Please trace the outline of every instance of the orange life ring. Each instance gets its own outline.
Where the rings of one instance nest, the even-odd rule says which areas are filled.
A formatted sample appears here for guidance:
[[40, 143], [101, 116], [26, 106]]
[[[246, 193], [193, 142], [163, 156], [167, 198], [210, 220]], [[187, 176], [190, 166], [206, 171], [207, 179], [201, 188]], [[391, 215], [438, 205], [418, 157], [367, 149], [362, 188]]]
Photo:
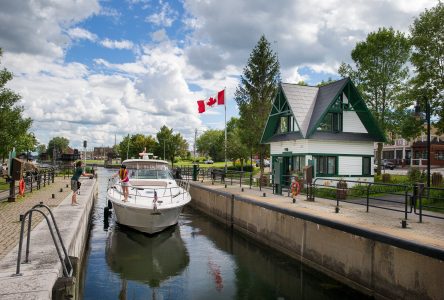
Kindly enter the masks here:
[[291, 188], [292, 196], [294, 197], [298, 195], [300, 192], [300, 186], [299, 182], [295, 181], [293, 183], [292, 181]]
[[22, 196], [24, 196], [25, 188], [25, 183], [23, 177], [21, 180], [20, 178], [19, 185], [19, 194]]

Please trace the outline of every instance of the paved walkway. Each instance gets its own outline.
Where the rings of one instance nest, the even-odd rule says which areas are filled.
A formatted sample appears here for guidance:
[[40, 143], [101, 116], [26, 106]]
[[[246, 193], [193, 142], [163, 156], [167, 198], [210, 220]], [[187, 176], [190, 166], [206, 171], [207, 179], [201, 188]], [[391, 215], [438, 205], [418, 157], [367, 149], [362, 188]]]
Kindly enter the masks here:
[[[444, 250], [444, 220], [427, 217], [423, 217], [423, 222], [419, 224], [419, 216], [412, 214], [408, 214], [407, 228], [402, 228], [401, 221], [404, 220], [404, 212], [399, 212], [370, 207], [368, 214], [365, 206], [342, 202], [340, 202], [340, 209], [339, 213], [335, 213], [336, 201], [327, 199], [317, 198], [314, 202], [310, 201], [306, 201], [306, 195], [299, 195], [295, 203], [292, 202], [292, 198], [285, 196], [273, 195], [271, 190], [265, 188], [261, 191], [257, 188], [250, 189], [246, 185], [242, 193], [240, 185], [226, 186], [219, 184], [212, 185], [210, 181], [201, 183], [210, 189], [220, 190], [238, 195], [244, 195], [257, 201], [275, 205], [279, 207], [294, 211], [301, 212], [315, 216], [325, 218], [340, 223], [350, 225], [394, 237]], [[262, 197], [265, 191], [267, 197]]]
[[[65, 187], [70, 183], [70, 178], [63, 179], [63, 177], [56, 177], [54, 183], [47, 185], [39, 190], [35, 190], [31, 193], [26, 193], [24, 197], [17, 196], [16, 202], [0, 202], [0, 260], [16, 246], [19, 241], [21, 224], [19, 220], [20, 214], [24, 214], [35, 205], [43, 201], [44, 204], [50, 207], [57, 207], [63, 199], [65, 199], [71, 192], [69, 187]], [[36, 227], [44, 217], [40, 214], [33, 214], [32, 221], [32, 228]], [[53, 193], [56, 198], [51, 198]], [[25, 226], [25, 231], [26, 233], [27, 226]], [[62, 188], [63, 192], [59, 192]]]

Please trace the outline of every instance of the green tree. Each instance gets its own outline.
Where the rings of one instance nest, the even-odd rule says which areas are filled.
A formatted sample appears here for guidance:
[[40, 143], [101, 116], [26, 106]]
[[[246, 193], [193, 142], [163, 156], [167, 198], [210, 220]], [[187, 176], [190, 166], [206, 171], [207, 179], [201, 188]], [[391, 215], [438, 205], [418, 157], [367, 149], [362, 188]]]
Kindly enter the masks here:
[[69, 141], [67, 138], [63, 137], [55, 137], [50, 140], [48, 144], [47, 151], [48, 155], [53, 159], [55, 158], [54, 155], [59, 155], [63, 153], [65, 153], [69, 146]]
[[333, 80], [330, 76], [327, 81], [322, 80], [321, 82], [317, 84], [317, 88], [318, 87], [324, 86], [336, 81], [337, 80]]
[[430, 9], [426, 9], [419, 17], [415, 19], [413, 24], [410, 28], [411, 34], [411, 43], [413, 47], [411, 61], [415, 69], [415, 75], [412, 81], [413, 85], [413, 98], [418, 101], [423, 109], [425, 108], [425, 100], [429, 101], [432, 115], [437, 116], [431, 119], [440, 132], [444, 132], [444, 62], [444, 4], [440, 1], [436, 6]]
[[232, 117], [227, 124], [227, 158], [233, 162], [233, 166], [236, 160], [239, 159], [241, 163], [242, 168], [245, 160], [247, 160], [250, 154], [249, 150], [243, 142], [241, 138], [242, 135], [239, 126], [240, 120], [237, 118]]
[[46, 152], [46, 145], [44, 144], [40, 144], [36, 147], [36, 151], [37, 151], [39, 155]]
[[125, 137], [119, 144], [117, 148], [118, 149], [118, 153], [121, 159], [124, 160], [128, 158], [139, 158], [139, 153], [143, 152], [145, 149], [148, 154], [154, 152], [157, 147], [157, 142], [153, 137], [149, 135], [145, 136], [142, 134], [136, 134], [131, 136], [129, 135]]
[[188, 144], [184, 138], [179, 134], [181, 133], [173, 134], [173, 130], [164, 125], [160, 129], [160, 131], [156, 135], [158, 143], [157, 142], [156, 154], [164, 159], [167, 159], [171, 161], [172, 165], [174, 165], [175, 158], [179, 156], [184, 157], [188, 156]]
[[[0, 70], [0, 147], [0, 155], [3, 161], [11, 150], [15, 147], [17, 153], [29, 150], [32, 146], [26, 141], [27, 139], [29, 143], [28, 132], [32, 124], [32, 120], [29, 118], [23, 118], [22, 114], [23, 112], [23, 107], [16, 104], [21, 98], [21, 96], [6, 87], [7, 82], [13, 79], [13, 74], [4, 68]], [[2, 50], [0, 47], [0, 59], [2, 56]]]
[[31, 152], [35, 151], [36, 147], [38, 143], [33, 133], [28, 133], [21, 135], [17, 140], [16, 148], [17, 148], [19, 152]]
[[[267, 145], [260, 144], [260, 140], [263, 132], [280, 79], [279, 66], [279, 62], [275, 53], [271, 50], [271, 46], [263, 34], [252, 51], [240, 79], [240, 83], [235, 92], [235, 100], [238, 106], [240, 116], [239, 127], [242, 132], [240, 136], [244, 144], [250, 149], [250, 153], [258, 150], [262, 161], [267, 151]], [[263, 165], [261, 162], [261, 175], [263, 172]]]
[[[351, 56], [356, 66], [356, 69], [349, 65], [342, 63], [338, 71], [341, 76], [345, 77], [349, 76], [357, 85], [367, 105], [372, 112], [383, 131], [394, 133], [395, 128], [389, 126], [390, 112], [405, 106], [406, 99], [402, 97], [408, 77], [408, 69], [406, 64], [408, 61], [410, 53], [410, 44], [408, 39], [402, 33], [391, 28], [380, 28], [377, 32], [373, 32], [368, 35], [365, 41], [359, 42], [352, 51]], [[378, 175], [381, 171], [380, 166], [381, 165], [382, 143], [378, 143], [378, 150], [376, 156], [376, 161], [379, 162]]]
[[223, 161], [225, 156], [224, 153], [224, 130], [217, 130], [211, 129], [213, 130], [208, 130], [203, 133], [199, 137], [196, 141], [196, 147], [198, 152], [202, 155], [211, 157], [215, 161]]

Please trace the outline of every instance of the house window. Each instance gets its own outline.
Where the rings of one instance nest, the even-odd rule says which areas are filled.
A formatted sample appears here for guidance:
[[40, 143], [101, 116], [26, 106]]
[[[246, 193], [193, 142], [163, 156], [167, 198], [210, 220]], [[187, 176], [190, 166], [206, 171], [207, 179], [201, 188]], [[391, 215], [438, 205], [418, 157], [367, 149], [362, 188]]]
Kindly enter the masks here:
[[362, 171], [362, 175], [371, 175], [371, 158], [369, 157], [363, 157], [362, 164], [363, 168]]
[[438, 160], [444, 160], [444, 151], [437, 151], [435, 154], [435, 159]]
[[290, 131], [289, 116], [281, 116], [279, 120], [279, 125], [277, 129], [277, 133], [285, 133]]
[[303, 156], [293, 156], [292, 160], [293, 170], [297, 172], [302, 172], [305, 165], [305, 157]]
[[334, 156], [317, 156], [316, 158], [315, 156], [316, 162], [316, 173], [319, 175], [334, 175], [336, 174], [337, 166], [337, 158]]
[[319, 131], [334, 132], [341, 132], [342, 130], [342, 114], [340, 113], [333, 113], [329, 112], [331, 113], [327, 113], [323, 120], [320, 124], [318, 128]]

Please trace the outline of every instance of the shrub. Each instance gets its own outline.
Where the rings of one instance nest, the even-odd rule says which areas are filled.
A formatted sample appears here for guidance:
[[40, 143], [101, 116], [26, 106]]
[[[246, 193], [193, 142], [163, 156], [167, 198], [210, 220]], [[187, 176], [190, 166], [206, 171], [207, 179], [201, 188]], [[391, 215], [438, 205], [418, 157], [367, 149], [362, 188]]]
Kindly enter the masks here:
[[409, 181], [413, 183], [416, 182], [422, 182], [423, 180], [421, 171], [417, 168], [410, 168], [407, 175], [408, 175]]

